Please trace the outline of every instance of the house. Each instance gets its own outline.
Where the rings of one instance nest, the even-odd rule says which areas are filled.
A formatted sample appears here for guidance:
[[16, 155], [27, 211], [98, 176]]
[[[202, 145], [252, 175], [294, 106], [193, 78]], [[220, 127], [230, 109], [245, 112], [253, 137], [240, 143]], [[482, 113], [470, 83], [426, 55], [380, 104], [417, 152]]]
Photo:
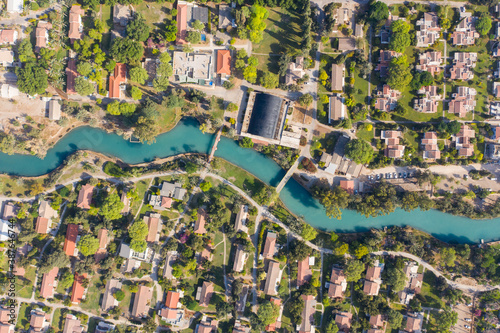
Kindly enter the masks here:
[[230, 27], [236, 27], [236, 25], [234, 22], [234, 18], [231, 12], [231, 7], [226, 4], [220, 4], [219, 7], [219, 30], [226, 30]]
[[39, 21], [38, 22], [37, 27], [35, 31], [36, 42], [35, 47], [35, 52], [39, 52], [41, 48], [47, 48], [49, 41], [49, 35], [48, 31], [52, 28], [52, 24], [48, 22], [41, 20]]
[[183, 186], [179, 183], [175, 183], [163, 182], [161, 187], [160, 194], [161, 196], [170, 197], [176, 200], [181, 201], [182, 201], [187, 191], [187, 190], [181, 187]]
[[113, 6], [113, 24], [118, 26], [125, 27], [126, 27], [128, 23], [131, 19], [132, 18], [131, 11], [129, 7], [129, 5], [123, 5], [118, 3]]
[[81, 40], [83, 33], [83, 24], [81, 16], [85, 14], [85, 10], [79, 5], [73, 5], [69, 12], [69, 28], [68, 37], [73, 44], [75, 40]]
[[132, 250], [128, 244], [124, 243], [122, 243], [120, 247], [120, 250], [119, 255], [124, 258], [129, 259], [138, 259], [136, 260], [144, 261], [148, 260], [149, 256], [148, 257], [149, 252], [148, 248], [143, 252], [137, 252]]
[[398, 292], [399, 299], [402, 304], [408, 305], [415, 295], [420, 293], [421, 291], [423, 279], [423, 273], [418, 273], [418, 269], [419, 265], [415, 262], [405, 262], [405, 267], [404, 265], [403, 271], [406, 276], [406, 283], [405, 287], [402, 291]]
[[304, 259], [305, 260], [299, 261], [298, 261], [297, 282], [297, 288], [298, 288], [311, 281], [312, 275], [312, 270], [310, 269], [309, 262], [310, 257], [309, 256]]
[[388, 73], [388, 71], [389, 65], [392, 59], [392, 58], [401, 56], [402, 54], [395, 51], [387, 50], [380, 50], [379, 61], [376, 68], [375, 67], [375, 71], [379, 71], [381, 77], [386, 77]]
[[344, 189], [347, 193], [352, 194], [350, 195], [354, 194], [354, 184], [355, 186], [354, 180], [340, 180], [340, 185], [339, 183], [340, 188]]
[[148, 227], [148, 233], [146, 239], [146, 241], [152, 243], [157, 242], [159, 241], [160, 233], [162, 228], [161, 215], [156, 213], [150, 213], [150, 215], [148, 216], [144, 216], [143, 220]]
[[203, 307], [207, 307], [209, 304], [214, 292], [214, 284], [210, 282], [204, 281], [202, 285], [203, 286], [198, 287], [197, 292], [196, 298], [199, 302], [199, 306]]
[[479, 38], [479, 33], [475, 30], [476, 17], [469, 16], [462, 19], [457, 26], [455, 30], [451, 35], [451, 38], [453, 46], [463, 45], [466, 46], [474, 45], [476, 38]]
[[296, 56], [295, 62], [290, 62], [288, 65], [287, 70], [285, 76], [285, 83], [286, 85], [297, 84], [298, 80], [302, 79], [305, 73], [304, 62], [304, 57], [300, 56]]
[[274, 256], [276, 252], [276, 244], [277, 234], [272, 232], [267, 231], [266, 239], [263, 252], [262, 253], [263, 258], [268, 259], [272, 259]]
[[36, 220], [36, 226], [35, 231], [40, 234], [47, 234], [48, 231], [49, 219], [42, 217], [38, 216]]
[[332, 91], [337, 92], [341, 92], [343, 91], [344, 83], [344, 64], [333, 64], [332, 66], [331, 87]]
[[363, 25], [356, 23], [355, 26], [354, 32], [354, 36], [357, 38], [363, 38], [364, 34], [363, 27]]
[[370, 266], [367, 271], [365, 278], [364, 287], [363, 292], [364, 290], [364, 293], [370, 296], [374, 296], [378, 295], [380, 287], [381, 281], [382, 283], [381, 276], [381, 270], [382, 270], [381, 266], [376, 266], [374, 267]]
[[176, 261], [178, 258], [178, 254], [175, 252], [169, 252], [166, 257], [165, 265], [164, 266], [163, 277], [168, 279], [171, 280], [175, 280], [176, 278], [172, 275], [173, 269], [173, 265]]
[[465, 117], [467, 113], [473, 111], [476, 105], [475, 97], [477, 93], [476, 89], [466, 86], [459, 86], [456, 93], [453, 93], [451, 101], [449, 103], [448, 108], [450, 113], [453, 113], [460, 117]]
[[130, 258], [131, 259], [127, 259], [123, 264], [120, 270], [121, 273], [124, 274], [132, 274], [136, 269], [140, 268], [141, 264], [139, 260], [134, 259]]
[[198, 211], [198, 214], [197, 219], [194, 226], [194, 233], [199, 234], [204, 234], [207, 232], [205, 228], [205, 225], [207, 217], [206, 211], [202, 208], [201, 207]]
[[356, 41], [354, 38], [350, 37], [340, 37], [342, 38], [338, 38], [338, 50], [345, 52], [346, 51], [352, 51], [357, 49], [356, 42]]
[[185, 40], [187, 33], [188, 10], [190, 11], [193, 5], [193, 4], [188, 2], [182, 1], [178, 1], [177, 8], [177, 36], [176, 43], [179, 44], [184, 44], [188, 43]]
[[43, 274], [42, 281], [40, 289], [40, 296], [43, 298], [48, 299], [53, 298], [54, 294], [54, 290], [57, 285], [56, 280], [57, 274], [58, 276], [59, 269], [58, 267], [54, 267], [47, 273]]
[[450, 69], [450, 79], [455, 80], [470, 80], [474, 78], [474, 73], [472, 69], [475, 68], [477, 60], [477, 53], [463, 52], [455, 52], [452, 66]]
[[398, 90], [390, 89], [389, 85], [385, 84], [382, 90], [378, 90], [376, 99], [375, 108], [381, 111], [388, 112], [392, 111], [396, 108], [398, 99], [400, 98], [401, 94]]
[[490, 115], [495, 116], [495, 117], [497, 120], [500, 115], [500, 102], [495, 102], [491, 101], [489, 107], [489, 111]]
[[405, 332], [412, 333], [420, 333], [422, 332], [423, 320], [423, 315], [420, 313], [412, 313], [414, 314], [410, 314], [407, 316], [406, 327]]
[[50, 326], [50, 318], [51, 318], [49, 314], [47, 314], [40, 309], [33, 309], [30, 313], [30, 328], [29, 332], [45, 332]]
[[7, 12], [12, 13], [22, 13], [23, 11], [23, 1], [21, 0], [7, 0]]
[[60, 120], [61, 116], [61, 106], [59, 102], [59, 100], [51, 99], [49, 102], [49, 116], [49, 120], [55, 121]]
[[78, 240], [79, 226], [75, 224], [68, 224], [67, 227], [66, 235], [63, 249], [68, 256], [76, 256], [78, 253], [78, 249], [76, 248], [76, 244]]
[[428, 159], [435, 160], [440, 158], [440, 151], [437, 144], [437, 133], [435, 132], [426, 132], [423, 137], [421, 143], [423, 151], [423, 157], [424, 159]]
[[112, 309], [119, 304], [118, 302], [113, 295], [117, 291], [121, 290], [122, 286], [122, 284], [119, 280], [115, 279], [110, 279], [106, 284], [105, 290], [103, 294], [102, 304], [101, 307], [102, 311], [106, 312]]
[[314, 322], [315, 324], [314, 315], [316, 311], [316, 301], [314, 296], [310, 295], [302, 295], [300, 296], [304, 301], [304, 306], [302, 312], [302, 321], [300, 325], [297, 325], [297, 330], [301, 333], [314, 333], [315, 329]]
[[426, 113], [434, 113], [438, 111], [439, 100], [441, 100], [441, 96], [438, 92], [438, 86], [425, 86], [420, 89], [416, 92], [421, 96], [414, 100], [414, 109], [419, 112]]
[[343, 270], [338, 268], [332, 268], [332, 270], [330, 282], [328, 286], [328, 296], [332, 298], [343, 298], [343, 295], [347, 288], [347, 281]]
[[385, 130], [381, 132], [381, 139], [385, 141], [386, 146], [385, 151], [385, 156], [392, 158], [402, 158], [404, 155], [404, 151], [405, 147], [402, 145], [400, 145], [400, 137], [402, 137], [402, 133], [399, 131], [395, 131]]
[[8, 67], [14, 67], [14, 52], [10, 50], [4, 49], [0, 49], [0, 66], [7, 68]]
[[229, 76], [231, 75], [231, 55], [230, 50], [216, 50], [217, 54], [217, 68], [216, 73], [220, 75]]
[[104, 228], [101, 228], [98, 233], [98, 237], [99, 247], [97, 251], [94, 255], [94, 258], [96, 262], [97, 263], [104, 259], [106, 256], [107, 252], [106, 247], [108, 243], [108, 230]]
[[235, 231], [238, 232], [243, 232], [248, 234], [248, 228], [246, 224], [248, 220], [248, 206], [246, 205], [241, 205], [240, 209], [236, 217], [235, 226]]
[[65, 324], [63, 329], [63, 333], [81, 333], [85, 331], [86, 327], [82, 326], [80, 321], [75, 315], [71, 314], [67, 314], [65, 318]]
[[159, 313], [163, 320], [172, 325], [177, 325], [180, 321], [184, 315], [184, 311], [181, 307], [182, 305], [179, 301], [180, 298], [183, 297], [183, 293], [179, 291], [174, 292], [172, 291], [168, 291], [167, 294], [165, 306], [161, 309], [160, 309]]
[[243, 246], [239, 245], [237, 245], [236, 253], [235, 254], [233, 267], [233, 271], [238, 272], [238, 273], [243, 271], [245, 263], [248, 257], [248, 255], [244, 250]]
[[384, 327], [385, 323], [381, 314], [377, 314], [379, 315], [371, 315], [369, 321], [370, 326], [375, 329], [382, 328]]
[[14, 203], [10, 202], [6, 203], [5, 203], [3, 207], [2, 219], [7, 221], [17, 216], [18, 208]]
[[239, 320], [236, 320], [235, 324], [234, 325], [232, 333], [250, 333], [251, 329], [250, 327], [243, 326]]
[[419, 54], [418, 63], [415, 67], [417, 71], [422, 72], [426, 71], [430, 73], [434, 76], [435, 74], [439, 74], [441, 71], [441, 67], [443, 62], [442, 55], [441, 51], [430, 51]]
[[243, 285], [241, 293], [238, 296], [238, 298], [235, 304], [235, 308], [237, 312], [242, 313], [245, 311], [246, 305], [246, 301], [248, 296], [248, 292], [250, 289], [251, 288], [247, 285]]
[[438, 23], [439, 19], [436, 13], [430, 12], [431, 13], [426, 12], [422, 18], [416, 22], [416, 26], [419, 28], [416, 33], [416, 37], [417, 41], [416, 46], [419, 47], [428, 47], [434, 44], [439, 40], [440, 36], [440, 31], [441, 29]]
[[135, 295], [133, 306], [131, 314], [133, 318], [143, 318], [148, 316], [149, 308], [148, 304], [150, 301], [152, 296], [152, 292], [151, 288], [147, 287], [148, 286], [140, 285], [137, 292]]
[[15, 319], [14, 314], [11, 314], [11, 310], [7, 308], [0, 307], [0, 333], [14, 333], [15, 331], [15, 325], [8, 321], [10, 321], [13, 319]]
[[130, 211], [130, 197], [129, 199], [128, 194], [126, 191], [122, 191], [120, 198], [120, 201], [124, 204], [124, 208], [122, 209], [121, 214], [126, 215], [128, 215]]
[[1, 84], [0, 87], [0, 97], [3, 98], [13, 98], [19, 96], [19, 90], [16, 86], [9, 84]]
[[332, 123], [332, 121], [338, 121], [343, 120], [348, 116], [344, 102], [344, 98], [339, 94], [333, 94], [329, 99], [329, 104], [328, 115], [329, 123]]
[[272, 332], [276, 331], [277, 328], [281, 328], [281, 322], [282, 314], [283, 310], [282, 303], [281, 299], [275, 297], [271, 297], [270, 300], [270, 302], [279, 307], [279, 314], [275, 322], [268, 325], [265, 327], [266, 332]]
[[89, 184], [85, 184], [87, 185], [82, 186], [79, 192], [78, 198], [77, 201], [77, 207], [83, 209], [90, 209], [90, 204], [91, 204], [94, 187], [95, 186], [93, 186]]
[[493, 94], [495, 98], [500, 98], [500, 82], [493, 82]]
[[203, 316], [201, 321], [197, 324], [195, 328], [194, 333], [216, 333], [218, 330], [218, 321], [214, 319]]
[[121, 92], [126, 90], [127, 75], [126, 64], [116, 63], [114, 70], [114, 72], [110, 74], [109, 79], [109, 90], [108, 97], [111, 98], [117, 98], [117, 99], [121, 98]]
[[203, 53], [199, 52], [189, 53], [179, 51], [173, 52], [173, 68], [174, 80], [179, 83], [192, 83], [202, 85], [210, 84], [213, 77], [213, 59], [212, 53]]
[[462, 157], [469, 157], [474, 155], [474, 145], [470, 141], [470, 139], [475, 137], [475, 133], [473, 129], [467, 125], [462, 125], [462, 126], [459, 132], [455, 137], [455, 146], [458, 151], [458, 155]]
[[44, 234], [48, 233], [48, 232], [52, 218], [56, 216], [56, 211], [51, 207], [49, 202], [45, 200], [41, 200], [40, 203], [38, 211], [38, 216], [36, 220], [36, 232], [39, 233]]
[[66, 84], [66, 91], [68, 95], [71, 95], [76, 94], [75, 87], [75, 80], [79, 75], [77, 71], [76, 64], [76, 59], [72, 58], [71, 57], [68, 61], [67, 67], [65, 71], [66, 71], [66, 79], [67, 77]]
[[274, 261], [270, 261], [269, 264], [264, 289], [264, 293], [268, 295], [275, 296], [276, 294], [277, 296], [279, 283], [281, 279], [282, 271], [281, 271], [279, 262]]
[[335, 314], [335, 322], [339, 328], [339, 332], [344, 332], [346, 333], [350, 331], [351, 326], [352, 314], [349, 312], [340, 312]]
[[4, 30], [0, 30], [0, 45], [13, 45], [17, 42], [18, 38], [18, 31], [11, 29], [2, 29]]
[[9, 235], [10, 224], [9, 221], [4, 220], [0, 220], [0, 241], [4, 242], [10, 239], [11, 239]]
[[86, 291], [86, 287], [84, 287], [84, 280], [87, 279], [87, 274], [85, 273], [81, 275], [77, 273], [75, 273], [74, 277], [74, 281], [72, 289], [71, 300], [72, 304], [78, 304], [84, 299], [84, 295]]

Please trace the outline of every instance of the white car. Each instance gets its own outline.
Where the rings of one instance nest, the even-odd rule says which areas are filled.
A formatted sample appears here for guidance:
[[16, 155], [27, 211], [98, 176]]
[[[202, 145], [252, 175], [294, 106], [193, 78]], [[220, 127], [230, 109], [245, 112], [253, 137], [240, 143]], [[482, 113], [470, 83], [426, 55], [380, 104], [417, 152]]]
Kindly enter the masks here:
[[467, 329], [470, 329], [471, 327], [467, 325], [465, 325], [463, 326]]
[[463, 319], [467, 322], [471, 322], [472, 321], [471, 318], [465, 318]]

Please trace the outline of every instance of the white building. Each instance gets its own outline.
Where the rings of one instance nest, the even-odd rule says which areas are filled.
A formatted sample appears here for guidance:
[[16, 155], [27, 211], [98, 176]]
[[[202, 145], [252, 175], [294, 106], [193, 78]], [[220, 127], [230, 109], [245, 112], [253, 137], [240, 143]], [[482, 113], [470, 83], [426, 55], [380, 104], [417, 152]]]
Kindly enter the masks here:
[[7, 11], [11, 13], [15, 13], [15, 12], [19, 13], [23, 12], [23, 0], [7, 0]]

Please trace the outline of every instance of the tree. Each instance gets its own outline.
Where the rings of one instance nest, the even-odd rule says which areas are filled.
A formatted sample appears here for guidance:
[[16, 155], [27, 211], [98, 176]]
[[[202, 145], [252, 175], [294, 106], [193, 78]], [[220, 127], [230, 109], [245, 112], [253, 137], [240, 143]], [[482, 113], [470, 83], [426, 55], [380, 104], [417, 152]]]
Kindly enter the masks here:
[[369, 143], [363, 140], [359, 139], [352, 139], [346, 144], [345, 149], [345, 155], [356, 163], [363, 164], [369, 163], [372, 158], [373, 154], [373, 149]]
[[404, 288], [406, 284], [406, 274], [400, 269], [396, 267], [393, 267], [387, 270], [385, 282], [390, 285], [392, 286], [392, 291], [394, 292], [398, 292], [404, 289]]
[[147, 244], [145, 240], [133, 239], [132, 239], [130, 243], [130, 248], [135, 251], [141, 253], [145, 251], [147, 247]]
[[48, 86], [48, 77], [46, 73], [44, 68], [34, 63], [28, 62], [22, 67], [17, 67], [16, 69], [18, 89], [22, 92], [32, 96], [44, 93]]
[[167, 89], [169, 85], [169, 81], [168, 79], [173, 73], [172, 67], [169, 63], [171, 59], [169, 53], [165, 52], [160, 55], [160, 64], [157, 69], [156, 77], [153, 81], [153, 87], [159, 91], [163, 91]]
[[39, 273], [42, 274], [49, 272], [52, 268], [57, 267], [61, 268], [66, 266], [70, 264], [69, 258], [68, 257], [62, 249], [54, 252], [46, 256], [44, 256], [44, 259], [40, 262], [40, 266]]
[[137, 87], [136, 86], [132, 86], [130, 89], [130, 93], [131, 97], [135, 100], [139, 100], [141, 99], [143, 94], [141, 90]]
[[78, 73], [86, 77], [88, 77], [92, 71], [92, 65], [88, 62], [79, 62], [77, 66], [77, 69]]
[[205, 181], [200, 184], [200, 189], [204, 192], [205, 192], [209, 191], [212, 187], [212, 185], [210, 181]]
[[227, 107], [227, 109], [229, 112], [233, 112], [238, 110], [239, 109], [237, 104], [233, 103], [229, 103]]
[[259, 80], [260, 85], [268, 89], [274, 89], [278, 86], [279, 82], [279, 76], [268, 71], [265, 71]]
[[450, 247], [451, 248], [442, 248], [440, 251], [441, 259], [444, 264], [449, 267], [455, 267], [456, 253], [455, 249]]
[[201, 39], [201, 33], [197, 31], [188, 31], [187, 35], [185, 39], [188, 42], [193, 44], [197, 44], [200, 43]]
[[141, 220], [136, 220], [130, 227], [128, 231], [129, 232], [129, 236], [133, 239], [145, 239], [145, 238], [148, 233], [148, 226]]
[[192, 28], [196, 30], [201, 31], [205, 29], [205, 25], [200, 21], [199, 20], [195, 20], [192, 25]]
[[86, 96], [91, 94], [95, 92], [95, 88], [94, 84], [86, 79], [82, 76], [80, 76], [75, 79], [75, 90], [79, 95]]
[[138, 67], [134, 67], [129, 70], [129, 76], [131, 81], [143, 85], [149, 77], [147, 70], [141, 67], [136, 66]]
[[263, 38], [263, 32], [266, 27], [264, 20], [269, 16], [268, 12], [266, 8], [255, 3], [250, 9], [250, 17], [247, 21], [246, 29], [248, 30], [248, 34], [249, 38], [252, 43], [260, 43]]
[[132, 21], [128, 23], [126, 33], [127, 31], [127, 37], [140, 42], [145, 42], [148, 38], [150, 33], [150, 29], [146, 22], [146, 21], [140, 13], [137, 13], [135, 19]]
[[402, 54], [401, 56], [392, 58], [389, 66], [387, 83], [392, 89], [401, 90], [408, 86], [412, 80], [412, 76], [410, 67], [408, 63], [407, 56]]
[[298, 100], [299, 104], [307, 107], [311, 105], [313, 101], [313, 96], [310, 94], [304, 94], [300, 96]]
[[484, 36], [488, 34], [492, 27], [492, 21], [489, 14], [483, 12], [480, 16], [476, 22], [476, 26], [475, 26], [477, 31], [480, 35]]
[[257, 68], [254, 66], [250, 66], [249, 64], [243, 71], [243, 76], [245, 80], [252, 84], [256, 83], [257, 77]]
[[124, 207], [124, 204], [116, 192], [108, 194], [106, 198], [104, 199], [102, 204], [100, 208], [100, 215], [104, 217], [105, 219], [110, 221], [118, 219], [122, 216], [121, 213]]
[[453, 311], [449, 308], [446, 308], [444, 311], [440, 312], [436, 315], [436, 324], [438, 329], [436, 330], [439, 332], [450, 332], [450, 328], [455, 325], [456, 325], [458, 319], [458, 315], [457, 312]]
[[399, 312], [393, 309], [389, 309], [387, 313], [388, 322], [393, 329], [397, 329], [401, 327], [403, 320], [403, 315]]
[[355, 249], [355, 253], [356, 258], [360, 259], [369, 254], [369, 252], [368, 248], [364, 245], [360, 245]]
[[396, 20], [391, 23], [391, 27], [392, 33], [389, 45], [390, 49], [401, 53], [411, 44], [411, 40], [409, 32], [410, 30], [410, 24], [403, 20]]
[[125, 293], [121, 290], [117, 290], [117, 291], [113, 293], [113, 297], [119, 302], [121, 302], [125, 297]]
[[142, 328], [146, 333], [153, 333], [157, 331], [158, 326], [155, 321], [154, 318], [150, 317], [148, 317]]
[[315, 228], [310, 225], [306, 223], [303, 226], [301, 234], [301, 236], [304, 240], [309, 241], [310, 241], [316, 238], [317, 234], [317, 232]]
[[268, 300], [267, 299], [264, 303], [260, 304], [258, 308], [257, 315], [262, 324], [265, 326], [275, 322], [278, 317], [280, 309], [279, 306], [273, 303]]
[[64, 289], [67, 289], [73, 285], [74, 281], [74, 274], [69, 270], [65, 270], [65, 271], [59, 280], [58, 285], [59, 286]]
[[110, 59], [106, 62], [106, 63], [104, 67], [108, 72], [113, 72], [116, 65], [116, 62], [114, 60]]
[[452, 135], [455, 135], [460, 132], [461, 126], [462, 126], [461, 123], [455, 120], [450, 122], [447, 125], [447, 132]]
[[373, 24], [377, 24], [381, 22], [385, 22], [389, 15], [389, 11], [388, 6], [384, 3], [380, 1], [376, 1], [371, 3], [368, 11], [368, 17], [370, 21], [372, 21]]
[[129, 38], [121, 38], [119, 37], [114, 40], [112, 45], [110, 49], [110, 54], [115, 61], [122, 63], [132, 63], [136, 62], [142, 58], [144, 50], [140, 42], [133, 40]]
[[232, 303], [224, 302], [219, 302], [218, 304], [217, 302], [216, 309], [217, 317], [220, 318], [225, 318], [231, 312], [233, 308]]
[[95, 237], [89, 234], [87, 234], [80, 238], [80, 239], [77, 245], [80, 252], [85, 256], [87, 256], [95, 254], [99, 248], [99, 240]]
[[35, 59], [35, 55], [33, 51], [33, 47], [30, 41], [30, 38], [26, 38], [21, 40], [17, 48], [19, 59], [20, 61], [24, 63], [30, 61], [34, 61]]
[[360, 261], [355, 259], [349, 259], [346, 263], [344, 273], [348, 282], [354, 282], [359, 280], [360, 279], [365, 267], [364, 266], [363, 262]]
[[177, 30], [177, 25], [174, 21], [165, 27], [165, 40], [168, 42], [172, 42], [176, 40], [177, 36], [178, 28]]
[[240, 140], [239, 144], [241, 147], [246, 148], [252, 148], [254, 146], [254, 142], [249, 138], [248, 137], [244, 137]]
[[318, 191], [314, 194], [319, 197], [320, 203], [325, 207], [327, 216], [331, 218], [341, 219], [342, 214], [341, 209], [346, 209], [349, 203], [350, 194], [342, 188], [338, 186], [333, 188], [333, 190]]
[[325, 327], [324, 332], [325, 333], [338, 333], [339, 329], [335, 321], [335, 320], [332, 315], [332, 317], [328, 322]]
[[296, 239], [294, 239], [290, 244], [290, 248], [289, 257], [290, 261], [294, 262], [295, 261], [301, 261], [303, 260], [311, 254], [311, 248], [303, 241]]

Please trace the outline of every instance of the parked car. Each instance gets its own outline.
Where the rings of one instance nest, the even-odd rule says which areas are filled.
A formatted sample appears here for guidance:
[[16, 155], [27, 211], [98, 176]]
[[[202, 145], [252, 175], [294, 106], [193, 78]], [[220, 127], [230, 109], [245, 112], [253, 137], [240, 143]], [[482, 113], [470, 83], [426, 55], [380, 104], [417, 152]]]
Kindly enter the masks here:
[[407, 178], [407, 173], [405, 172], [404, 171], [403, 178]]
[[468, 329], [472, 328], [468, 325], [465, 325], [463, 326], [467, 329]]
[[471, 318], [465, 318], [464, 320], [468, 322], [471, 322], [472, 321]]
[[395, 171], [393, 174], [393, 178], [395, 178], [396, 180], [397, 176], [396, 172]]

